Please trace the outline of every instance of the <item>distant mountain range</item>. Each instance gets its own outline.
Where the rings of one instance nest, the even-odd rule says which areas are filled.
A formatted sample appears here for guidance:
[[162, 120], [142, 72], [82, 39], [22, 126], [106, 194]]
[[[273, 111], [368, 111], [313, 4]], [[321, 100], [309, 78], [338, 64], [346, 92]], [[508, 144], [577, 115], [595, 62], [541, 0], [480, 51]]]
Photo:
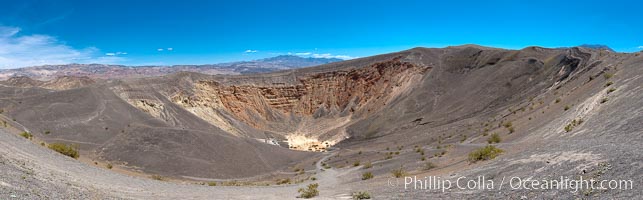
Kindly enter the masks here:
[[579, 46], [582, 47], [594, 49], [601, 50], [605, 50], [613, 52], [616, 52], [613, 49], [606, 45], [598, 44], [584, 44]]
[[54, 65], [47, 65], [14, 69], [10, 69], [0, 70], [0, 80], [5, 80], [14, 77], [28, 77], [39, 80], [49, 80], [65, 76], [75, 76], [79, 77], [84, 76], [92, 78], [111, 79], [160, 76], [182, 71], [196, 72], [207, 74], [244, 74], [259, 73], [313, 66], [335, 62], [342, 61], [341, 59], [331, 58], [307, 58], [290, 55], [281, 55], [279, 56], [256, 60], [215, 64], [199, 65], [150, 66], [132, 66], [116, 65], [94, 64], [76, 64]]

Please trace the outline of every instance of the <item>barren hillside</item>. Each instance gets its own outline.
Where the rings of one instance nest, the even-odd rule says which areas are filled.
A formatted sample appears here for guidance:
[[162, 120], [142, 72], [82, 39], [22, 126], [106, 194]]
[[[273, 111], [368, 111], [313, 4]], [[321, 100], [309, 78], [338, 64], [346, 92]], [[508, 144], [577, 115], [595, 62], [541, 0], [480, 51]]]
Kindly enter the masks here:
[[[61, 78], [49, 81], [15, 78], [3, 81], [0, 87], [0, 106], [3, 118], [8, 124], [0, 137], [18, 139], [8, 133], [31, 132], [34, 141], [48, 144], [56, 142], [78, 145], [83, 166], [69, 175], [55, 177], [69, 182], [83, 194], [101, 197], [134, 198], [202, 198], [218, 192], [229, 198], [244, 191], [223, 187], [204, 192], [207, 187], [180, 183], [162, 183], [162, 187], [176, 186], [178, 191], [195, 192], [193, 196], [159, 195], [167, 191], [155, 190], [154, 194], [97, 186], [132, 179], [132, 184], [144, 192], [152, 182], [104, 171], [107, 181], [83, 178], [105, 163], [116, 166], [114, 171], [139, 176], [158, 175], [173, 181], [191, 183], [234, 180], [273, 184], [278, 179], [287, 177], [299, 184], [321, 182], [321, 196], [327, 198], [347, 197], [352, 191], [370, 191], [375, 197], [386, 198], [478, 197], [553, 198], [583, 198], [640, 197], [643, 157], [638, 149], [643, 143], [643, 90], [643, 56], [579, 47], [555, 49], [536, 47], [513, 50], [467, 45], [445, 48], [422, 48], [306, 68], [251, 75], [208, 75], [190, 72], [182, 72], [159, 77], [98, 81], [88, 78]], [[525, 190], [457, 190], [447, 193], [438, 191], [406, 190], [401, 186], [390, 186], [392, 170], [400, 168], [409, 176], [473, 177], [482, 175], [499, 182], [502, 177], [516, 176], [546, 178], [561, 176], [636, 180], [633, 190], [583, 190], [579, 191], [551, 190], [536, 193]], [[37, 144], [0, 143], [20, 150], [20, 156], [3, 151], [3, 173], [20, 174], [20, 162], [38, 163]], [[240, 186], [276, 195], [258, 195], [253, 197], [282, 199], [295, 196], [295, 186]], [[470, 153], [490, 143], [503, 151], [495, 159], [471, 160]], [[0, 186], [21, 194], [28, 194], [19, 179], [9, 179]], [[66, 164], [58, 163], [37, 169], [59, 171]], [[361, 180], [362, 172], [372, 172], [374, 179]], [[56, 184], [48, 194], [70, 186]], [[36, 179], [46, 179], [44, 172], [36, 172]]]

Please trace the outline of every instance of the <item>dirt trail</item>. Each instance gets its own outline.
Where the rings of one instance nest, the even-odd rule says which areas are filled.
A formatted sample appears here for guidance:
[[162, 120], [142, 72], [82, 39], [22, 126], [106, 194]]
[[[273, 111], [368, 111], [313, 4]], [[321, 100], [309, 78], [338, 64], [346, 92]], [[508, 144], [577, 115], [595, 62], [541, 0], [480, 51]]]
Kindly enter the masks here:
[[4, 115], [0, 114], [0, 120], [6, 121], [5, 122], [9, 125], [11, 125], [17, 128], [21, 129], [26, 132], [31, 132], [25, 126]]
[[[37, 145], [29, 141], [0, 129], [0, 199], [14, 197], [25, 199], [39, 197], [78, 198], [82, 199], [94, 197], [101, 199], [115, 198], [132, 199], [273, 199], [296, 199], [298, 188], [304, 187], [311, 182], [281, 186], [208, 186], [193, 184], [174, 183], [129, 176], [82, 163]], [[323, 169], [320, 162], [335, 155], [335, 153], [329, 153], [317, 163], [317, 173], [315, 182], [320, 184], [320, 199], [334, 199], [348, 196], [348, 192], [342, 192], [338, 185], [342, 182], [342, 177], [352, 170]]]

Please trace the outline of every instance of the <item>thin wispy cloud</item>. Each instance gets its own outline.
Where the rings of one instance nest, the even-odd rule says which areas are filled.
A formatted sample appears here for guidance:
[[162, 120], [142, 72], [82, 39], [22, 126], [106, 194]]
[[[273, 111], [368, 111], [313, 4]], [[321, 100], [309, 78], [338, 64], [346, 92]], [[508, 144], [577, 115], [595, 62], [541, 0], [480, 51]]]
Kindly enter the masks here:
[[244, 53], [256, 53], [259, 51], [257, 50], [249, 50], [251, 49], [244, 51]]
[[289, 52], [286, 54], [290, 55], [294, 55], [302, 57], [322, 58], [328, 58], [328, 59], [332, 58], [346, 60], [353, 59], [357, 57], [354, 57], [346, 55], [334, 55], [330, 53], [321, 53], [303, 52], [297, 52], [295, 53]]
[[312, 54], [311, 52], [301, 52], [299, 53], [295, 53], [295, 55], [300, 56], [308, 56]]
[[173, 51], [173, 48], [166, 48], [167, 51]]
[[14, 68], [52, 64], [85, 63], [97, 63], [114, 64], [124, 60], [123, 58], [115, 56], [102, 56], [99, 49], [92, 47], [78, 49], [70, 46], [52, 36], [35, 34], [31, 35], [20, 35], [21, 28], [16, 27], [0, 26], [0, 68]]
[[643, 46], [639, 46], [636, 48], [643, 49]]
[[156, 50], [160, 52], [166, 50], [162, 48], [159, 48]]
[[335, 55], [328, 53], [318, 54], [314, 53], [316, 54], [313, 54], [309, 57], [318, 58], [333, 58], [345, 60], [353, 59], [356, 58], [351, 56], [345, 55]]
[[115, 52], [111, 53], [113, 52], [109, 52], [104, 54], [107, 56], [115, 56], [122, 55], [126, 55], [129, 53], [125, 52]]
[[55, 17], [53, 17], [41, 22], [34, 25], [33, 26], [32, 28], [35, 28], [43, 26], [50, 24], [55, 23], [59, 21], [63, 20], [68, 17], [68, 16], [74, 12], [74, 9], [71, 9], [61, 15], [59, 15]]

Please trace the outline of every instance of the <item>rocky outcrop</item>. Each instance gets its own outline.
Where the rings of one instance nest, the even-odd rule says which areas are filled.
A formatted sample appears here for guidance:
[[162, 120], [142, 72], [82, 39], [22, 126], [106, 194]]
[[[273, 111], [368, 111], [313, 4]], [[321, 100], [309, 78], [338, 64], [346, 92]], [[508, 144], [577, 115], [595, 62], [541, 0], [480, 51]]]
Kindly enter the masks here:
[[227, 85], [214, 80], [200, 80], [195, 83], [192, 93], [180, 92], [171, 97], [172, 101], [186, 108], [196, 115], [217, 126], [235, 133], [234, 127], [224, 120], [222, 116], [214, 111], [223, 111], [229, 113], [237, 119], [258, 129], [280, 132], [284, 129], [272, 127], [283, 127], [274, 124], [285, 124], [296, 127], [302, 119], [312, 120], [322, 117], [358, 115], [365, 113], [373, 112], [386, 105], [387, 101], [395, 96], [400, 91], [409, 86], [411, 81], [420, 78], [429, 68], [402, 61], [397, 58], [392, 60], [377, 63], [361, 68], [337, 71], [309, 74], [297, 77], [298, 83], [294, 84], [280, 83], [274, 83], [267, 85], [246, 84], [242, 85]]
[[162, 113], [164, 109], [164, 104], [157, 98], [153, 96], [148, 94], [142, 90], [133, 88], [128, 85], [124, 85], [112, 88], [114, 92], [131, 105], [137, 108], [142, 111], [147, 113], [156, 118], [162, 119]]

